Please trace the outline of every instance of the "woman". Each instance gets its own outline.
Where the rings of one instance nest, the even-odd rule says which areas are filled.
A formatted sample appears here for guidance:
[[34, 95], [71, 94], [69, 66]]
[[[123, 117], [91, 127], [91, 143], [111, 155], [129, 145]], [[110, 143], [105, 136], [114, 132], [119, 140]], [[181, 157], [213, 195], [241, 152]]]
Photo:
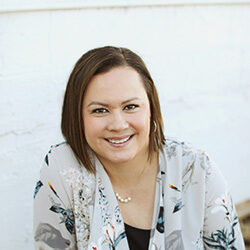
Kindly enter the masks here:
[[67, 142], [52, 147], [46, 156], [40, 179], [37, 183], [34, 196], [34, 224], [36, 249], [153, 249], [245, 249], [235, 211], [224, 180], [219, 171], [203, 151], [196, 150], [185, 143], [164, 137], [162, 120], [157, 92], [152, 79], [144, 63], [140, 57], [128, 49], [112, 47], [104, 47], [89, 51], [78, 60], [70, 76], [65, 94], [62, 115], [62, 132]]

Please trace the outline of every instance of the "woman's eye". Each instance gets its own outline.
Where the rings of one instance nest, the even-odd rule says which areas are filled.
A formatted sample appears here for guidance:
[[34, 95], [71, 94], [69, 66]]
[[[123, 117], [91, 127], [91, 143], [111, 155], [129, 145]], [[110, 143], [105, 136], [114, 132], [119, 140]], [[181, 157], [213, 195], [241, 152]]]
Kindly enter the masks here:
[[131, 105], [128, 105], [123, 109], [128, 110], [133, 110], [138, 107], [140, 106], [133, 104], [129, 104]]
[[108, 112], [106, 109], [102, 108], [97, 108], [99, 109], [94, 109], [92, 112], [92, 113], [101, 114]]

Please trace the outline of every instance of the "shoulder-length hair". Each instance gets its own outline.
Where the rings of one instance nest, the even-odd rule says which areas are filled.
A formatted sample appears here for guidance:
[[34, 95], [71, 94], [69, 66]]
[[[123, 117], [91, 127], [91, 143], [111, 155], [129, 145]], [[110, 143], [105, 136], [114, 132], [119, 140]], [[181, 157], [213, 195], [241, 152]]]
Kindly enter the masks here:
[[86, 140], [84, 132], [83, 111], [83, 102], [86, 90], [93, 76], [101, 73], [105, 73], [116, 67], [128, 66], [134, 69], [140, 76], [144, 85], [149, 101], [151, 114], [148, 158], [151, 159], [152, 153], [162, 151], [165, 140], [163, 130], [163, 124], [159, 101], [157, 92], [150, 74], [143, 61], [137, 54], [126, 48], [121, 48], [110, 46], [106, 46], [91, 50], [84, 54], [82, 56], [76, 63], [70, 75], [66, 89], [64, 99], [62, 110], [61, 130], [63, 135], [73, 151], [79, 163], [85, 167], [90, 172], [95, 173], [95, 168], [92, 163], [90, 154], [91, 150]]

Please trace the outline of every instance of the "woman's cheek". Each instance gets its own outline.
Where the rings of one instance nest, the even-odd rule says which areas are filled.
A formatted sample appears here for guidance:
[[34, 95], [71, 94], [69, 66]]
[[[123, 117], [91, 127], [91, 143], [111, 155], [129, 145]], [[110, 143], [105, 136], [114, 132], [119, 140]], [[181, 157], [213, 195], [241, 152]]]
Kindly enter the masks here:
[[145, 132], [149, 130], [150, 123], [150, 119], [145, 111], [145, 113], [141, 112], [143, 113], [141, 113], [132, 119], [131, 122], [136, 129], [142, 131], [140, 132]]
[[99, 118], [94, 117], [90, 119], [89, 118], [89, 122], [88, 127], [89, 131], [92, 131], [92, 134], [96, 134], [97, 135], [103, 132], [103, 130], [105, 126], [105, 122], [104, 120]]

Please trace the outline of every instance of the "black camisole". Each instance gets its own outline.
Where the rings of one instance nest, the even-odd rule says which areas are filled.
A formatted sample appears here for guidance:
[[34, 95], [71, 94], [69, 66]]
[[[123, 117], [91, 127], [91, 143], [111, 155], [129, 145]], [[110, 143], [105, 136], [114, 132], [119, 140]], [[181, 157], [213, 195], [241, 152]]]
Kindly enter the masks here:
[[130, 250], [148, 250], [149, 243], [150, 237], [150, 231], [152, 230], [142, 229], [136, 228], [129, 225], [125, 223], [125, 229]]

